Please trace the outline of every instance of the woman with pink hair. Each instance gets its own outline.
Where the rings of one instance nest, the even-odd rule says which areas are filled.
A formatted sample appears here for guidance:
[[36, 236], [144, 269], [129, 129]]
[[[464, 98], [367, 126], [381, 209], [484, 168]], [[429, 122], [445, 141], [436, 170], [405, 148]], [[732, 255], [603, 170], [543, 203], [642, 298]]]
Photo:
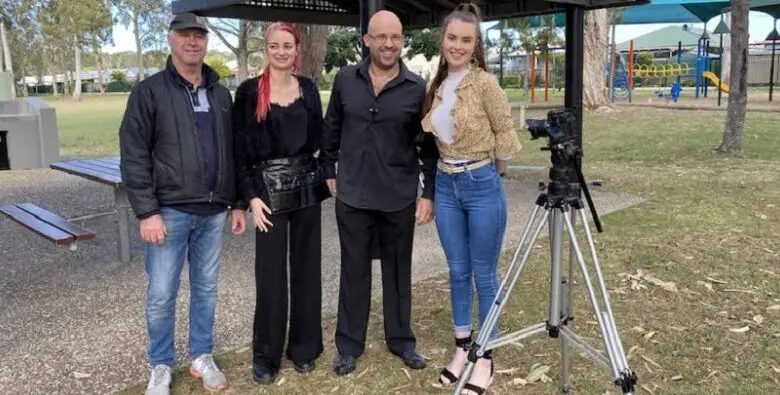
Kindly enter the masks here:
[[295, 27], [285, 23], [273, 23], [265, 32], [266, 65], [261, 75], [243, 82], [236, 91], [233, 119], [238, 194], [248, 203], [256, 230], [256, 250], [255, 265], [256, 301], [253, 331], [253, 378], [260, 383], [272, 383], [279, 371], [287, 333], [288, 313], [288, 253], [290, 269], [289, 336], [286, 353], [296, 370], [303, 373], [315, 369], [314, 361], [323, 351], [321, 321], [321, 202], [330, 196], [314, 155], [319, 150], [323, 116], [319, 91], [313, 81], [296, 73], [300, 68], [300, 39]]

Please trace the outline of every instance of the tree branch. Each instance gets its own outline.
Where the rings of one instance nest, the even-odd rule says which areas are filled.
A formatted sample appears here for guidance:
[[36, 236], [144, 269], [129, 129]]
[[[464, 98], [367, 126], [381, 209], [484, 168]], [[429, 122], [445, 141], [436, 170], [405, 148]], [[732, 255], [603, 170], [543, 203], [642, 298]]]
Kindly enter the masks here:
[[230, 44], [226, 38], [223, 35], [220, 29], [215, 26], [211, 23], [207, 22], [208, 26], [212, 28], [214, 32], [217, 36], [223, 43], [226, 46], [235, 54], [238, 55], [238, 48]]

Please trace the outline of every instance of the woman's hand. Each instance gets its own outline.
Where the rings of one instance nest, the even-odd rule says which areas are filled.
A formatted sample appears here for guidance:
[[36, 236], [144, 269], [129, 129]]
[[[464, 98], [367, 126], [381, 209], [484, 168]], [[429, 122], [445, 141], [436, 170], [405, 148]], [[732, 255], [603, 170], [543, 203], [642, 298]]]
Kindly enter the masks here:
[[506, 173], [510, 160], [503, 160], [499, 159], [495, 161], [496, 169], [498, 173], [498, 174], [502, 174]]
[[259, 198], [254, 198], [250, 201], [250, 205], [254, 223], [256, 227], [265, 232], [268, 232], [268, 226], [274, 226], [271, 222], [266, 216], [266, 211], [269, 216], [271, 215], [271, 211], [265, 203]]

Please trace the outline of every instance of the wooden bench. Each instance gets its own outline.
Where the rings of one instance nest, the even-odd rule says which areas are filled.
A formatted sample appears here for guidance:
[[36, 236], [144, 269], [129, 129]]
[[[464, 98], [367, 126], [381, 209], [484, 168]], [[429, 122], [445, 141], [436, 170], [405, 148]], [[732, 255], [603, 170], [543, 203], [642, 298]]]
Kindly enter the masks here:
[[31, 203], [18, 203], [16, 204], [10, 204], [0, 205], [0, 212], [46, 239], [58, 245], [70, 245], [77, 241], [89, 240], [94, 238], [94, 233], [78, 226], [57, 215], [35, 205]]

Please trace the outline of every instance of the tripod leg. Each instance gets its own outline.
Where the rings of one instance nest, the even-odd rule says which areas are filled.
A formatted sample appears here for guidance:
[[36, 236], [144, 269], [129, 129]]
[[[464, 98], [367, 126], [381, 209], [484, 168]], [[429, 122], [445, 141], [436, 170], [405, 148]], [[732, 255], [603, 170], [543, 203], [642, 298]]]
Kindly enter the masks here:
[[552, 211], [552, 227], [549, 235], [551, 246], [551, 267], [550, 292], [549, 327], [550, 337], [558, 338], [558, 328], [560, 324], [561, 304], [560, 306], [561, 296], [561, 263], [563, 216], [561, 208], [554, 208]]
[[[628, 369], [625, 356], [622, 351], [622, 345], [619, 345], [615, 335], [617, 331], [614, 325], [614, 321], [609, 313], [601, 311], [582, 253], [579, 247], [569, 213], [564, 213], [564, 220], [569, 238], [576, 255], [587, 291], [589, 301], [596, 316], [601, 333], [609, 364], [616, 384], [622, 387], [624, 393], [633, 392], [633, 388], [636, 381], [636, 375]], [[586, 236], [588, 236], [588, 244], [591, 249], [592, 256], [596, 257], [594, 245], [590, 236], [588, 225], [582, 208], [578, 209], [586, 230]], [[597, 269], [601, 289], [606, 301], [609, 301], [597, 259], [593, 262]], [[567, 330], [564, 335], [573, 337], [581, 345], [585, 342], [575, 336]]]
[[610, 333], [610, 338], [614, 344], [615, 353], [614, 357], [620, 359], [621, 371], [621, 375], [624, 375], [623, 380], [634, 383], [636, 382], [636, 375], [629, 370], [627, 359], [617, 327], [605, 283], [604, 277], [602, 273], [599, 261], [589, 225], [587, 221], [585, 210], [581, 208], [577, 210], [582, 221], [591, 256], [603, 298], [606, 311], [602, 313], [607, 324], [607, 328]]
[[[573, 319], [573, 305], [572, 301], [573, 297], [573, 270], [574, 262], [576, 258], [572, 243], [569, 241], [569, 253], [568, 273], [566, 278], [562, 280], [562, 286], [563, 290], [561, 297], [562, 310], [564, 318], [566, 324]], [[568, 393], [571, 389], [570, 381], [571, 357], [569, 347], [568, 337], [564, 336], [561, 339], [561, 357], [562, 361], [561, 370], [561, 381], [560, 389], [562, 393]], [[573, 226], [577, 217], [572, 217], [572, 226]]]
[[[461, 375], [453, 394], [460, 394], [470, 377], [477, 359], [483, 356], [486, 351], [492, 349], [495, 341], [489, 341], [490, 336], [498, 320], [500, 314], [527, 262], [537, 240], [549, 217], [549, 212], [545, 211], [535, 228], [532, 236], [526, 245], [523, 244], [539, 213], [541, 207], [536, 205], [526, 224], [525, 230], [504, 278], [490, 310], [469, 353], [468, 362]], [[522, 252], [522, 259], [518, 260]]]

